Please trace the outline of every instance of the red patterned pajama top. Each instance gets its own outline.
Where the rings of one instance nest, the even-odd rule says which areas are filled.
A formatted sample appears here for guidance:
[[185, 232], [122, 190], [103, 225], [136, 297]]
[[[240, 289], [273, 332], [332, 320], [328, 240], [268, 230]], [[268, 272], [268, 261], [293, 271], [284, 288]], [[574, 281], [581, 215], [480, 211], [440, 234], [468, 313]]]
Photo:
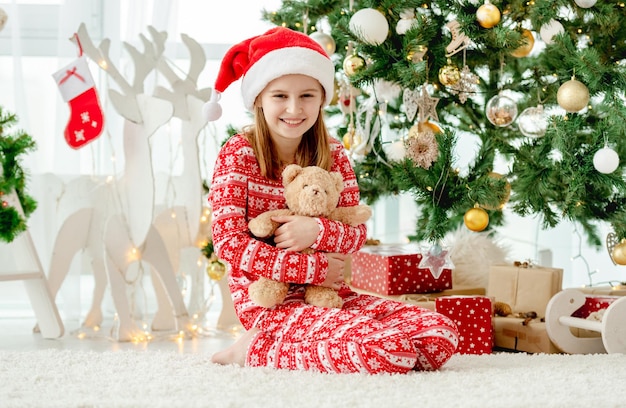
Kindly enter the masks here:
[[[251, 236], [248, 227], [249, 220], [268, 210], [286, 208], [282, 183], [261, 176], [257, 160], [249, 143], [243, 135], [237, 135], [230, 138], [221, 149], [216, 160], [209, 198], [212, 209], [212, 237], [215, 250], [219, 258], [229, 264], [229, 285], [236, 312], [244, 328], [258, 327], [261, 331], [253, 340], [246, 359], [247, 365], [294, 369], [308, 369], [327, 372], [405, 372], [411, 369], [437, 369], [454, 353], [458, 340], [455, 325], [445, 317], [428, 310], [377, 297], [356, 294], [346, 284], [340, 293], [344, 301], [343, 309], [324, 309], [305, 304], [303, 287], [296, 284], [318, 284], [324, 281], [328, 266], [324, 252], [352, 253], [360, 249], [366, 239], [366, 225], [352, 227], [337, 221], [319, 218], [320, 233], [312, 248], [318, 251], [310, 254], [282, 250]], [[286, 300], [281, 305], [268, 309], [256, 305], [248, 297], [248, 287], [258, 276], [293, 283]], [[333, 160], [332, 170], [343, 174], [345, 188], [340, 197], [339, 206], [351, 206], [359, 204], [359, 192], [355, 174], [342, 146], [336, 139], [330, 141]]]

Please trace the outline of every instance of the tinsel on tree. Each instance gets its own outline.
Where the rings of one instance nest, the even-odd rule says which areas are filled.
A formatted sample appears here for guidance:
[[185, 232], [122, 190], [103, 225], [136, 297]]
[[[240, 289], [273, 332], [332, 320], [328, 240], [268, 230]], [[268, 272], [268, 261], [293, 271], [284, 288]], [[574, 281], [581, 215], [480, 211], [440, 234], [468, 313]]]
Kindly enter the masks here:
[[[383, 196], [407, 192], [413, 194], [419, 213], [413, 239], [436, 242], [463, 224], [476, 232], [503, 224], [503, 206], [522, 216], [540, 216], [546, 229], [566, 219], [582, 226], [591, 245], [599, 246], [603, 241], [598, 232], [598, 221], [609, 222], [618, 238], [626, 237], [626, 184], [624, 180], [626, 121], [626, 7], [623, 1], [607, 0], [418, 1], [408, 0], [284, 0], [279, 10], [264, 10], [262, 19], [307, 33], [330, 50], [337, 69], [337, 98], [327, 115], [342, 118], [333, 129], [352, 155], [364, 200], [371, 204]], [[457, 149], [463, 139], [475, 140], [477, 148], [469, 152]], [[472, 155], [466, 168], [458, 167], [459, 156]], [[499, 163], [505, 171], [493, 172]]]

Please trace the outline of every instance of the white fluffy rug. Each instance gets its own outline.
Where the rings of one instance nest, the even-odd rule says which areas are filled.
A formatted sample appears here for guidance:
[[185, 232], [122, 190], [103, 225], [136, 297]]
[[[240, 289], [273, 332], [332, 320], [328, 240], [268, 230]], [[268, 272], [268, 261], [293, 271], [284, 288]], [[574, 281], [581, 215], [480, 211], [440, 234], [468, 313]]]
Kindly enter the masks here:
[[455, 355], [442, 371], [401, 375], [330, 375], [317, 373], [212, 365], [207, 354], [183, 354], [161, 351], [110, 351], [104, 352], [51, 350], [29, 352], [0, 352], [0, 407], [190, 407], [298, 407], [481, 407], [626, 407], [626, 396], [623, 392], [626, 376], [626, 355], [533, 355], [502, 353], [487, 355]]

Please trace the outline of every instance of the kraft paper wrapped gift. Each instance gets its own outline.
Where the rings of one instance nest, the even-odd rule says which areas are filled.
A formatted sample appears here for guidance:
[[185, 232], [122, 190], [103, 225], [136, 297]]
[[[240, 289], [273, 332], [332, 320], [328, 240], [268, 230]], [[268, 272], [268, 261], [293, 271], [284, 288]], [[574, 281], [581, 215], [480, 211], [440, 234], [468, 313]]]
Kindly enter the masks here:
[[536, 312], [539, 317], [544, 317], [547, 305], [553, 295], [562, 290], [562, 280], [563, 270], [559, 268], [552, 268], [537, 266], [517, 266], [513, 264], [501, 265], [492, 265], [490, 270], [487, 295], [494, 298], [496, 302], [502, 302], [508, 304], [514, 313], [524, 313], [532, 311]]
[[415, 305], [435, 311], [435, 299], [442, 296], [465, 295], [475, 295], [484, 296], [486, 292], [485, 288], [460, 286], [453, 289], [443, 290], [445, 291], [423, 294], [413, 294], [391, 295], [380, 295], [380, 294], [353, 287], [352, 289], [360, 293], [372, 295]]
[[439, 292], [435, 292], [426, 294], [405, 294], [398, 296], [399, 300], [407, 302], [411, 302], [427, 300], [433, 300], [438, 297], [447, 296], [451, 296], [460, 295], [467, 296], [471, 295], [478, 296], [483, 296], [487, 293], [485, 288], [466, 286], [455, 286], [454, 288], [445, 290]]
[[402, 302], [417, 305], [432, 310], [436, 310], [435, 302], [438, 297], [461, 295], [466, 296], [472, 295], [475, 296], [484, 296], [486, 292], [485, 288], [471, 287], [455, 287], [455, 288], [433, 293], [423, 294], [406, 294], [390, 297], [396, 299]]
[[436, 311], [450, 318], [457, 326], [459, 333], [459, 345], [457, 351], [460, 354], [487, 354], [491, 353], [494, 345], [492, 321], [493, 311], [492, 301], [489, 297], [483, 296], [444, 296], [435, 298]]
[[494, 327], [495, 347], [515, 351], [531, 353], [544, 353], [548, 354], [557, 353], [561, 352], [551, 341], [547, 333], [545, 323], [538, 319], [534, 319], [525, 325], [523, 323], [525, 319], [512, 317], [501, 317], [497, 316], [493, 318]]
[[409, 244], [389, 245], [368, 245], [352, 255], [351, 266], [351, 283], [353, 287], [384, 295], [396, 295], [412, 293], [426, 293], [437, 292], [452, 288], [452, 271], [444, 268], [439, 278], [435, 279], [430, 270], [425, 268], [418, 268], [422, 257], [419, 246], [415, 244]]
[[435, 300], [434, 299], [430, 300], [417, 300], [409, 299], [402, 302], [406, 303], [410, 303], [409, 304], [417, 306], [434, 311], [436, 310]]

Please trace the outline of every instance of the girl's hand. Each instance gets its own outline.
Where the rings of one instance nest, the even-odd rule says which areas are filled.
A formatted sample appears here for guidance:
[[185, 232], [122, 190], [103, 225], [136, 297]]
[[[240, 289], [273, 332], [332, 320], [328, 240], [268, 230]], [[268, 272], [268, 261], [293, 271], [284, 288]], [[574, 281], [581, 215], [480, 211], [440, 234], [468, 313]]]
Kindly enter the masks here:
[[344, 275], [345, 261], [348, 255], [344, 254], [336, 253], [326, 253], [328, 260], [328, 270], [325, 281], [319, 286], [328, 287], [335, 290], [339, 290], [345, 281]]
[[320, 231], [318, 224], [315, 218], [305, 216], [290, 215], [286, 216], [280, 216], [272, 217], [272, 220], [281, 224], [276, 230], [274, 234], [274, 241], [277, 248], [285, 249], [291, 251], [301, 251], [310, 247], [316, 241]]

